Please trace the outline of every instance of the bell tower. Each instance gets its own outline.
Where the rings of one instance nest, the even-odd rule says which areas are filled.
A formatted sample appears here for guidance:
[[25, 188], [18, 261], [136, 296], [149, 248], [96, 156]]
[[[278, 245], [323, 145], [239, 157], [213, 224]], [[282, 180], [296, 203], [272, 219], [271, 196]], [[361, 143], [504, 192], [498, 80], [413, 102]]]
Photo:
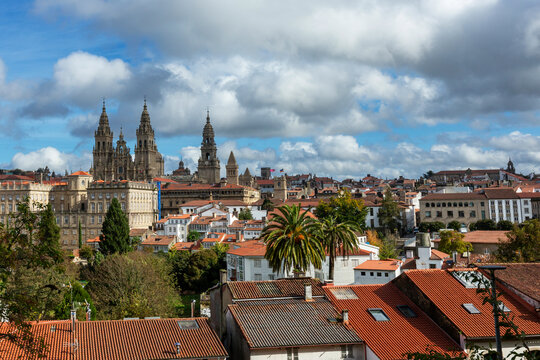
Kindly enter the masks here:
[[100, 180], [109, 181], [113, 180], [113, 160], [114, 156], [113, 141], [113, 133], [110, 128], [109, 123], [108, 116], [106, 112], [105, 101], [103, 99], [103, 105], [98, 127], [95, 133], [95, 144], [93, 150], [93, 164], [90, 172], [94, 177], [95, 180]]
[[235, 157], [233, 151], [231, 151], [230, 154], [228, 161], [226, 165], [226, 171], [227, 183], [236, 185], [240, 185], [239, 184], [238, 165], [235, 159]]
[[164, 171], [164, 161], [162, 156], [158, 151], [155, 142], [154, 131], [150, 122], [150, 118], [145, 99], [138, 129], [136, 131], [137, 142], [135, 148], [135, 179], [141, 181], [150, 181], [155, 177], [162, 176]]
[[220, 182], [220, 162], [217, 156], [217, 149], [214, 138], [214, 131], [210, 122], [209, 111], [207, 111], [206, 123], [203, 130], [203, 136], [201, 146], [201, 156], [198, 163], [198, 177], [204, 182], [210, 184], [216, 184]]

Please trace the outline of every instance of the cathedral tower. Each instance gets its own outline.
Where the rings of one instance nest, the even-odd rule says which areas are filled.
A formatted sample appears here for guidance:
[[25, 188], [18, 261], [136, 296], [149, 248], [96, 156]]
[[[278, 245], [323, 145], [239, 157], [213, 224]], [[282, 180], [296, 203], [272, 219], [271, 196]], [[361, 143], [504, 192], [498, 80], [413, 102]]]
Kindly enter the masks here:
[[93, 163], [90, 171], [96, 180], [102, 180], [109, 181], [113, 180], [114, 175], [113, 164], [114, 157], [113, 140], [113, 134], [110, 128], [107, 114], [106, 112], [105, 101], [103, 101], [103, 107], [99, 122], [98, 128], [95, 132], [95, 144], [93, 150]]
[[203, 140], [201, 146], [201, 156], [198, 163], [198, 173], [199, 179], [209, 184], [216, 184], [220, 182], [220, 162], [217, 156], [217, 149], [214, 138], [214, 131], [210, 122], [209, 111], [207, 111], [206, 123], [203, 130]]
[[226, 165], [226, 172], [227, 182], [230, 184], [239, 185], [238, 165], [235, 159], [235, 157], [233, 151], [231, 151], [230, 154], [228, 161]]
[[135, 172], [134, 163], [131, 157], [130, 150], [127, 146], [121, 128], [115, 151], [115, 180], [130, 180], [135, 178]]
[[135, 179], [142, 181], [150, 181], [155, 177], [163, 176], [164, 171], [164, 161], [162, 156], [158, 151], [155, 142], [154, 133], [150, 121], [150, 117], [147, 108], [146, 100], [145, 99], [139, 126], [136, 132], [137, 142], [135, 148], [135, 166], [136, 170]]

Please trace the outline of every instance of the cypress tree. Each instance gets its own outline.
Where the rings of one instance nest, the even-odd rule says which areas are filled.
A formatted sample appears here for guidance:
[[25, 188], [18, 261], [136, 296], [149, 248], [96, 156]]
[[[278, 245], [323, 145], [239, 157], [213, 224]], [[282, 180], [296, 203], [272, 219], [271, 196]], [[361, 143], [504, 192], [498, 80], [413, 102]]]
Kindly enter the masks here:
[[79, 219], [78, 228], [78, 248], [81, 249], [82, 245], [82, 229], [80, 220]]
[[56, 223], [56, 219], [50, 204], [47, 204], [41, 212], [37, 228], [38, 228], [37, 237], [38, 241], [34, 243], [36, 255], [45, 266], [51, 266], [60, 263], [62, 260], [62, 253], [60, 245], [60, 228]]
[[108, 210], [102, 226], [102, 232], [100, 236], [100, 250], [105, 255], [116, 253], [125, 253], [131, 250], [131, 247], [129, 243], [129, 224], [128, 219], [122, 210], [120, 204], [116, 198], [113, 198], [110, 206]]

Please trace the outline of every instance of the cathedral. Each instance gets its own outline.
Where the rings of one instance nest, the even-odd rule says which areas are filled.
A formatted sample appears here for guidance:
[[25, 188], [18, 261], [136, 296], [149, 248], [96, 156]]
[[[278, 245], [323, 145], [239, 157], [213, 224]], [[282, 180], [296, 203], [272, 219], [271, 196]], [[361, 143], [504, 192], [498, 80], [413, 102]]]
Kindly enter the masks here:
[[155, 142], [154, 131], [150, 122], [150, 118], [145, 100], [139, 126], [136, 132], [135, 158], [133, 159], [130, 153], [130, 149], [126, 144], [123, 134], [121, 129], [118, 141], [116, 143], [116, 147], [113, 146], [113, 133], [110, 128], [104, 101], [99, 123], [98, 128], [95, 132], [95, 144], [93, 150], [93, 162], [90, 171], [95, 180], [113, 181], [126, 180], [143, 181], [150, 182], [153, 178], [163, 176], [164, 172], [164, 163], [163, 156], [159, 153]]

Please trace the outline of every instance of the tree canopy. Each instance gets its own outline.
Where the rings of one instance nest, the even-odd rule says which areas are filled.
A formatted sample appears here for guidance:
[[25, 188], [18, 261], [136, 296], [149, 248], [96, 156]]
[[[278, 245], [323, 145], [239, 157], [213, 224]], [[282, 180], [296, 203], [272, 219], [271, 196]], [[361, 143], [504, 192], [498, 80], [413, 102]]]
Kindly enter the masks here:
[[317, 224], [315, 220], [307, 216], [307, 212], [302, 210], [298, 205], [289, 206], [284, 205], [277, 208], [277, 213], [270, 219], [270, 223], [263, 229], [261, 237], [267, 246], [265, 257], [269, 262], [272, 267], [274, 272], [281, 270], [288, 271], [293, 270], [298, 273], [307, 271], [311, 265], [320, 270], [325, 255], [323, 245], [315, 235]]
[[514, 225], [512, 230], [507, 233], [507, 239], [500, 241], [498, 249], [495, 255], [500, 261], [507, 262], [536, 262], [540, 261], [540, 222], [538, 219], [526, 220], [522, 225]]
[[100, 251], [106, 255], [116, 253], [125, 253], [131, 250], [132, 248], [129, 241], [129, 231], [130, 231], [128, 219], [122, 210], [120, 204], [116, 198], [113, 198], [104, 220], [100, 237]]
[[419, 231], [422, 232], [432, 233], [433, 232], [437, 232], [441, 229], [445, 229], [445, 224], [439, 221], [434, 221], [436, 222], [421, 222], [419, 225]]
[[488, 219], [483, 219], [471, 224], [469, 226], [470, 231], [485, 230], [497, 230], [497, 225], [494, 220]]
[[453, 230], [446, 230], [440, 232], [440, 243], [437, 249], [448, 254], [451, 254], [455, 251], [461, 254], [468, 251], [472, 251], [472, 244], [463, 240], [464, 234], [458, 232]]
[[247, 208], [242, 209], [239, 214], [238, 219], [241, 220], [253, 220], [253, 218], [252, 213], [250, 209], [246, 207]]
[[387, 188], [385, 191], [382, 203], [379, 209], [378, 214], [379, 222], [382, 228], [387, 231], [393, 231], [399, 229], [399, 222], [398, 220], [400, 215], [399, 210], [397, 203], [393, 200], [392, 195], [390, 188]]
[[354, 199], [349, 191], [343, 190], [338, 197], [333, 197], [328, 201], [320, 201], [314, 212], [317, 217], [321, 220], [331, 217], [334, 217], [337, 223], [354, 223], [358, 229], [366, 229], [365, 221], [367, 214], [367, 210], [362, 199]]

